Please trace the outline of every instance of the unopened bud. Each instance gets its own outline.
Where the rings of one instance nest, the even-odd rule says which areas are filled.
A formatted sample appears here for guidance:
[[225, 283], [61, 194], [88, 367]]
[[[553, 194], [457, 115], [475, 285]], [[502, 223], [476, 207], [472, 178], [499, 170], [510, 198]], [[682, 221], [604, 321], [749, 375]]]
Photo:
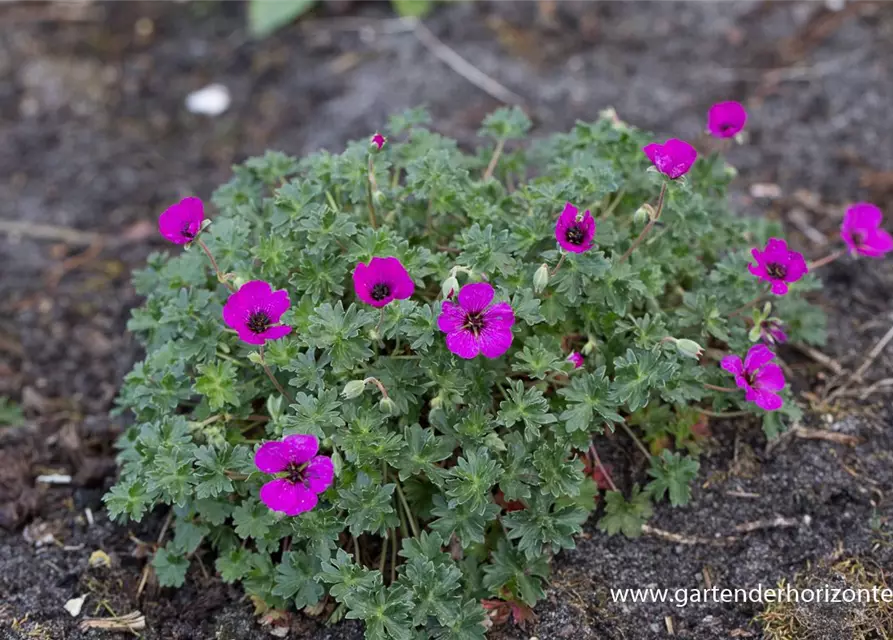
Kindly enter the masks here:
[[379, 409], [385, 414], [394, 416], [400, 413], [396, 404], [391, 398], [387, 397], [383, 397], [379, 402]]
[[646, 203], [637, 209], [633, 216], [633, 221], [637, 224], [644, 224], [648, 221], [654, 218], [656, 212], [650, 204]]
[[383, 203], [385, 199], [385, 195], [381, 190], [376, 190], [372, 192], [372, 197], [374, 204], [379, 205]]
[[248, 354], [247, 359], [254, 364], [264, 364], [259, 352], [253, 351]]
[[543, 263], [536, 271], [533, 278], [533, 284], [535, 292], [538, 293], [542, 292], [548, 285], [550, 273], [549, 272], [549, 268], [547, 264]]
[[381, 338], [381, 334], [378, 328], [373, 328], [368, 331], [368, 336], [372, 341], [376, 341], [380, 339]]
[[675, 341], [675, 345], [678, 353], [683, 356], [692, 358], [698, 360], [703, 353], [703, 348], [697, 343], [688, 339], [680, 339]]
[[345, 385], [341, 393], [341, 396], [346, 399], [351, 399], [356, 398], [363, 394], [365, 389], [365, 382], [362, 380], [352, 380]]
[[444, 298], [448, 298], [452, 296], [455, 291], [458, 291], [459, 287], [459, 283], [457, 279], [454, 275], [450, 275], [449, 277], [444, 280], [441, 287], [441, 291]]
[[597, 345], [594, 339], [590, 336], [586, 344], [582, 347], [581, 351], [584, 356], [589, 356], [595, 349]]

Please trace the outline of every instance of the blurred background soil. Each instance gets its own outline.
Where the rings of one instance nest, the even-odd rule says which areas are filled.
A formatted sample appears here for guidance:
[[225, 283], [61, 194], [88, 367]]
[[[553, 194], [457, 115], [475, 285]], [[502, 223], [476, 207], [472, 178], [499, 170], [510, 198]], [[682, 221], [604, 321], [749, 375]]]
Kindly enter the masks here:
[[[138, 304], [128, 273], [162, 245], [154, 225], [163, 207], [188, 193], [205, 197], [230, 174], [230, 165], [272, 147], [297, 156], [323, 147], [339, 151], [347, 139], [367, 137], [398, 109], [427, 104], [437, 130], [472, 146], [480, 120], [501, 103], [444, 64], [437, 55], [447, 47], [514, 93], [536, 122], [535, 136], [564, 129], [613, 105], [622, 119], [666, 136], [696, 139], [712, 102], [734, 98], [747, 104], [749, 142], [727, 153], [740, 172], [730, 204], [743, 214], [758, 212], [784, 220], [794, 243], [812, 259], [827, 254], [847, 203], [869, 199], [893, 215], [893, 3], [855, 3], [832, 9], [819, 2], [632, 3], [464, 2], [439, 6], [424, 22], [438, 43], [394, 18], [388, 4], [339, 2], [326, 5], [260, 43], [247, 37], [243, 3], [2, 4], [0, 14], [0, 395], [11, 398], [25, 413], [20, 425], [0, 428], [0, 637], [81, 639], [109, 633], [77, 630], [81, 617], [143, 613], [146, 639], [257, 638], [269, 632], [256, 622], [251, 603], [213, 576], [213, 557], [198, 555], [181, 590], [159, 589], [150, 577], [138, 596], [146, 556], [162, 527], [163, 513], [125, 528], [107, 522], [100, 498], [114, 480], [113, 441], [123, 425], [108, 416], [118, 384], [141, 352], [124, 330], [130, 308]], [[893, 261], [846, 260], [824, 269], [826, 288], [815, 297], [830, 313], [825, 365], [791, 347], [781, 350], [807, 412], [801, 428], [768, 445], [757, 423], [715, 420], [691, 506], [657, 509], [650, 532], [636, 541], [602, 535], [590, 520], [576, 550], [556, 557], [554, 581], [528, 630], [504, 625], [491, 634], [501, 638], [759, 638], [759, 604], [613, 604], [608, 587], [749, 587], [786, 580], [854, 582], [852, 566], [869, 567], [873, 582], [893, 579], [893, 438], [890, 397], [893, 349], [881, 349], [845, 391], [828, 398], [869, 356], [893, 323]], [[830, 607], [765, 612], [794, 638], [889, 637], [893, 624], [878, 608]], [[211, 83], [222, 83], [233, 97], [230, 109], [216, 118], [189, 113], [185, 96]], [[618, 434], [603, 452], [626, 488], [644, 474], [631, 443]], [[292, 637], [360, 638], [361, 628], [349, 622], [328, 628], [300, 614], [287, 621]], [[62, 609], [67, 600], [87, 595], [78, 619]], [[38, 475], [72, 475], [71, 485], [46, 484]], [[88, 566], [95, 550], [107, 552], [111, 566]], [[708, 543], [719, 534], [737, 537], [726, 545]], [[876, 635], [859, 636], [868, 619]]]

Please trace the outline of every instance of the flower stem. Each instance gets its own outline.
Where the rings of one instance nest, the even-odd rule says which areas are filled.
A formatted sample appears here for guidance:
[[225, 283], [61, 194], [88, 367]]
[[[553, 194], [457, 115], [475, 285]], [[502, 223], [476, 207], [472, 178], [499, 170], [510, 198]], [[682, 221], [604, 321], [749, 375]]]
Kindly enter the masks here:
[[372, 377], [369, 377], [363, 380], [363, 384], [373, 383], [379, 390], [384, 398], [388, 398], [388, 394], [386, 389], [380, 381], [376, 378]]
[[720, 418], [729, 418], [746, 416], [752, 413], [748, 411], [716, 412], [715, 412], [704, 409], [699, 408], [698, 412], [705, 415], [709, 417]]
[[408, 504], [398, 479], [395, 478], [395, 484], [399, 499], [404, 509], [411, 528], [415, 537], [419, 537], [419, 530], [416, 521]]
[[594, 443], [590, 444], [589, 452], [598, 467], [614, 492], [619, 492], [619, 490], [605, 467], [602, 462], [595, 447]]
[[381, 544], [382, 544], [379, 560], [378, 568], [380, 573], [384, 576], [385, 559], [386, 559], [388, 547], [388, 542], [390, 537], [394, 536], [393, 530], [388, 530], [382, 538]]
[[264, 347], [262, 344], [259, 348], [259, 354], [262, 367], [266, 374], [280, 394], [287, 399], [292, 404], [296, 403], [294, 399], [281, 385], [275, 377], [266, 362], [264, 354]]
[[734, 317], [750, 308], [761, 300], [768, 292], [762, 292], [754, 298], [735, 310], [728, 314], [727, 318], [731, 318]]
[[602, 213], [599, 217], [599, 220], [604, 220], [611, 215], [616, 208], [619, 204], [625, 194], [625, 188], [621, 188], [611, 203]]
[[831, 263], [843, 256], [846, 252], [842, 249], [833, 252], [825, 257], [810, 263], [808, 263], [807, 268], [811, 271]]
[[351, 535], [354, 553], [356, 563], [362, 566], [361, 556], [360, 551], [359, 544], [356, 535]]
[[659, 218], [664, 204], [667, 190], [667, 184], [665, 181], [662, 185], [657, 205], [654, 216], [650, 219], [648, 223], [626, 252], [619, 259], [618, 264], [623, 263], [642, 242], [654, 226], [656, 222]]
[[566, 257], [567, 253], [561, 253], [560, 258], [554, 269], [550, 271], [549, 276], [550, 278], [556, 274], [562, 265]]
[[733, 388], [718, 386], [706, 383], [702, 383], [703, 387], [707, 389], [712, 390], [723, 392], [736, 392], [738, 389]]
[[485, 181], [492, 177], [504, 148], [505, 140], [500, 138], [497, 143], [490, 161], [483, 175], [482, 180]]
[[196, 238], [195, 241], [201, 248], [210, 260], [212, 266], [215, 271], [218, 281], [225, 285], [231, 292], [235, 292], [235, 288], [225, 279], [214, 257], [208, 247], [200, 238]]
[[638, 437], [626, 423], [626, 420], [620, 423], [622, 427], [626, 432], [633, 440], [640, 450], [647, 457], [645, 458], [650, 460], [652, 456], [642, 442]]
[[376, 214], [373, 199], [373, 195], [377, 190], [377, 183], [374, 172], [374, 163], [373, 156], [370, 152], [368, 163], [368, 187], [367, 202], [369, 210], [370, 225], [373, 229], [377, 229], [377, 225]]
[[394, 584], [396, 580], [397, 554], [397, 539], [396, 530], [392, 529], [390, 533], [391, 533], [392, 548], [391, 560], [390, 577], [390, 584]]

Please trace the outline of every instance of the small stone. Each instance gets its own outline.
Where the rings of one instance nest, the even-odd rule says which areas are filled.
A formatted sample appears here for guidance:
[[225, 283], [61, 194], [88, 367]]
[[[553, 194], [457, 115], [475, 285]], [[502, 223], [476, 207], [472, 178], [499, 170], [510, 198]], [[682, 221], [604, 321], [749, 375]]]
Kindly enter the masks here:
[[82, 597], [70, 599], [66, 602], [64, 606], [65, 610], [73, 617], [77, 617], [81, 611], [86, 598], [86, 596], [80, 596]]
[[186, 109], [192, 113], [214, 117], [223, 114], [229, 107], [231, 103], [231, 96], [227, 87], [221, 84], [215, 83], [189, 94], [186, 99]]

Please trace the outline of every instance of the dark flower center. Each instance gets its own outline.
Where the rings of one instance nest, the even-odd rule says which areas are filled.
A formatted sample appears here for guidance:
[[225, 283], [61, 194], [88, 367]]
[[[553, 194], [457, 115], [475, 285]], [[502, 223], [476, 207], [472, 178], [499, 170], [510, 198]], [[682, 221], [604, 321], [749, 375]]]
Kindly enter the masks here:
[[565, 235], [568, 242], [574, 245], [581, 245], [584, 243], [586, 236], [585, 231], [580, 227], [575, 225], [568, 228]]
[[191, 223], [186, 223], [183, 228], [181, 232], [182, 235], [187, 238], [192, 239], [196, 236], [191, 230]]
[[477, 312], [479, 313], [467, 313], [464, 328], [471, 331], [475, 335], [479, 335], [485, 326], [485, 321], [483, 313]]
[[722, 123], [720, 126], [720, 131], [724, 133], [734, 128], [734, 125], [730, 123]]
[[266, 311], [260, 310], [252, 312], [248, 319], [247, 325], [250, 331], [256, 334], [264, 333], [272, 324], [272, 321]]
[[747, 385], [753, 387], [756, 380], [756, 372], [746, 371], [743, 376]]
[[304, 482], [303, 466], [292, 462], [287, 466], [285, 470], [287, 474], [286, 479], [293, 484], [300, 484]]
[[380, 301], [384, 299], [390, 295], [391, 291], [390, 286], [386, 283], [376, 283], [372, 288], [370, 294], [371, 298], [376, 301]]
[[852, 241], [855, 246], [861, 246], [863, 242], [863, 236], [861, 232], [855, 232], [851, 234]]
[[786, 275], [787, 271], [786, 267], [780, 264], [776, 263], [768, 263], [766, 266], [766, 270], [770, 277], [774, 279], [783, 279]]

